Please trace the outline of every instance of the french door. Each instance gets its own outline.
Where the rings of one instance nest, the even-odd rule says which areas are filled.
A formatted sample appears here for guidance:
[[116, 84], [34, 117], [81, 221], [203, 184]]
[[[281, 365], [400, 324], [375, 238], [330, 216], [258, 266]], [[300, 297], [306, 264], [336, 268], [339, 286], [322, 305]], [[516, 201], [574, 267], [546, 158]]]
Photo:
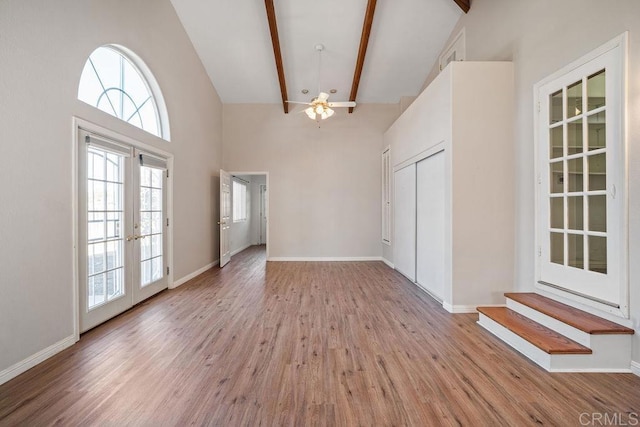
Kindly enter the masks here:
[[598, 54], [593, 54], [593, 59], [575, 64], [565, 73], [547, 81], [538, 88], [539, 109], [538, 126], [538, 283], [549, 290], [558, 289], [568, 293], [568, 298], [591, 301], [601, 306], [624, 311], [627, 304], [625, 272], [626, 248], [624, 237], [625, 229], [625, 175], [623, 119], [624, 94], [623, 49], [619, 44]]
[[79, 276], [80, 331], [83, 332], [113, 317], [168, 286], [167, 251], [167, 171], [166, 160], [141, 151], [120, 142], [79, 130], [78, 167], [79, 230], [78, 234]]

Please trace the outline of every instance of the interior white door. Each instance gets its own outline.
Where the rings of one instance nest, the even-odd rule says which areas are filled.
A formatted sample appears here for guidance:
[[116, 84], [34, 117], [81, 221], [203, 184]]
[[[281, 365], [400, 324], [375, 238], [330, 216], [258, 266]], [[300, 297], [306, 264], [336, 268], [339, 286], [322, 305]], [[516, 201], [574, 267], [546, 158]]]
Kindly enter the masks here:
[[416, 223], [416, 283], [438, 298], [442, 300], [444, 296], [445, 240], [445, 173], [444, 150], [417, 163], [416, 192], [416, 210], [417, 214]]
[[78, 229], [80, 331], [84, 332], [98, 325], [167, 287], [166, 252], [166, 161], [158, 158], [146, 166], [140, 163], [148, 155], [144, 154], [134, 157], [134, 148], [120, 142], [79, 130], [78, 168], [79, 231]]
[[220, 218], [218, 222], [219, 226], [220, 244], [220, 267], [222, 267], [228, 263], [231, 259], [230, 238], [231, 214], [231, 175], [227, 172], [221, 169], [220, 172]]
[[260, 185], [260, 229], [259, 244], [266, 244], [267, 217], [267, 189], [266, 185]]
[[416, 275], [416, 165], [412, 164], [399, 170], [394, 173], [395, 216], [394, 227], [394, 261], [395, 269], [412, 281], [415, 281]]

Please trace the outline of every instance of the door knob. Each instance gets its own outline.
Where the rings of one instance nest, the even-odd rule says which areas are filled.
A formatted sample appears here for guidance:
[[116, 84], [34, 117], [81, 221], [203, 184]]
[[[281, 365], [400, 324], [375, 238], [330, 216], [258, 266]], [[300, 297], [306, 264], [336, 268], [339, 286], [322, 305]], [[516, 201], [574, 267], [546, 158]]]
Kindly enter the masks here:
[[134, 235], [132, 236], [128, 236], [126, 237], [126, 241], [136, 240], [143, 239], [147, 236], [141, 235]]

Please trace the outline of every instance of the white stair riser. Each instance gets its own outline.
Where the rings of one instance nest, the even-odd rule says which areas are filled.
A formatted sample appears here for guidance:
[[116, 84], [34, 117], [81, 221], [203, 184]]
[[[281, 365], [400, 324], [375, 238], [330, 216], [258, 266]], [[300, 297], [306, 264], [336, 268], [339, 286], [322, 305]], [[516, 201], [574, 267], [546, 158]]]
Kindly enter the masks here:
[[594, 349], [591, 345], [591, 335], [538, 311], [516, 301], [507, 298], [507, 308], [508, 308], [560, 334], [565, 336], [570, 339], [577, 342], [582, 345]]
[[[605, 368], [611, 372], [631, 372], [632, 336], [627, 334], [604, 334], [600, 335], [591, 335], [591, 348], [593, 353], [589, 359], [593, 362], [582, 367], [585, 370], [601, 371], [600, 369]], [[567, 365], [574, 371], [580, 368], [579, 363], [573, 365]], [[555, 366], [552, 361], [552, 368]]]
[[631, 372], [631, 335], [593, 335], [591, 341], [593, 354], [589, 355], [581, 354], [558, 354], [550, 355], [517, 335], [498, 323], [480, 313], [479, 324], [540, 366], [551, 372]]
[[543, 351], [488, 317], [481, 313], [479, 313], [479, 317], [478, 324], [496, 336], [522, 354], [540, 366], [547, 370], [549, 370], [551, 366], [551, 359], [549, 354]]
[[593, 353], [586, 358], [579, 358], [578, 355], [552, 355], [550, 372], [608, 372], [631, 373], [632, 335], [624, 334], [602, 334], [600, 335], [591, 335], [591, 348]]

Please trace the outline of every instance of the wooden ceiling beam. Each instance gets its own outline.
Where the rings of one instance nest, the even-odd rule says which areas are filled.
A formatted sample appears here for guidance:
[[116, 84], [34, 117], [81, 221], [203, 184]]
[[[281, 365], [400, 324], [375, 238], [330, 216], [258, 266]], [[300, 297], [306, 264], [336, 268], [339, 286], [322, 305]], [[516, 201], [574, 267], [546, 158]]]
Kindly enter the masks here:
[[[376, 0], [368, 0], [363, 26], [357, 60], [349, 100], [352, 101], [356, 101], [357, 94], [361, 76], [363, 69], [369, 38], [373, 21], [376, 4]], [[354, 107], [349, 107], [349, 113], [353, 112]]]
[[468, 13], [470, 9], [470, 4], [471, 0], [454, 0], [455, 3], [462, 9], [464, 13]]
[[276, 67], [279, 81], [284, 113], [288, 114], [288, 104], [287, 102], [288, 98], [283, 64], [276, 19], [275, 10], [273, 0], [265, 0], [265, 4], [270, 31], [273, 48]]

